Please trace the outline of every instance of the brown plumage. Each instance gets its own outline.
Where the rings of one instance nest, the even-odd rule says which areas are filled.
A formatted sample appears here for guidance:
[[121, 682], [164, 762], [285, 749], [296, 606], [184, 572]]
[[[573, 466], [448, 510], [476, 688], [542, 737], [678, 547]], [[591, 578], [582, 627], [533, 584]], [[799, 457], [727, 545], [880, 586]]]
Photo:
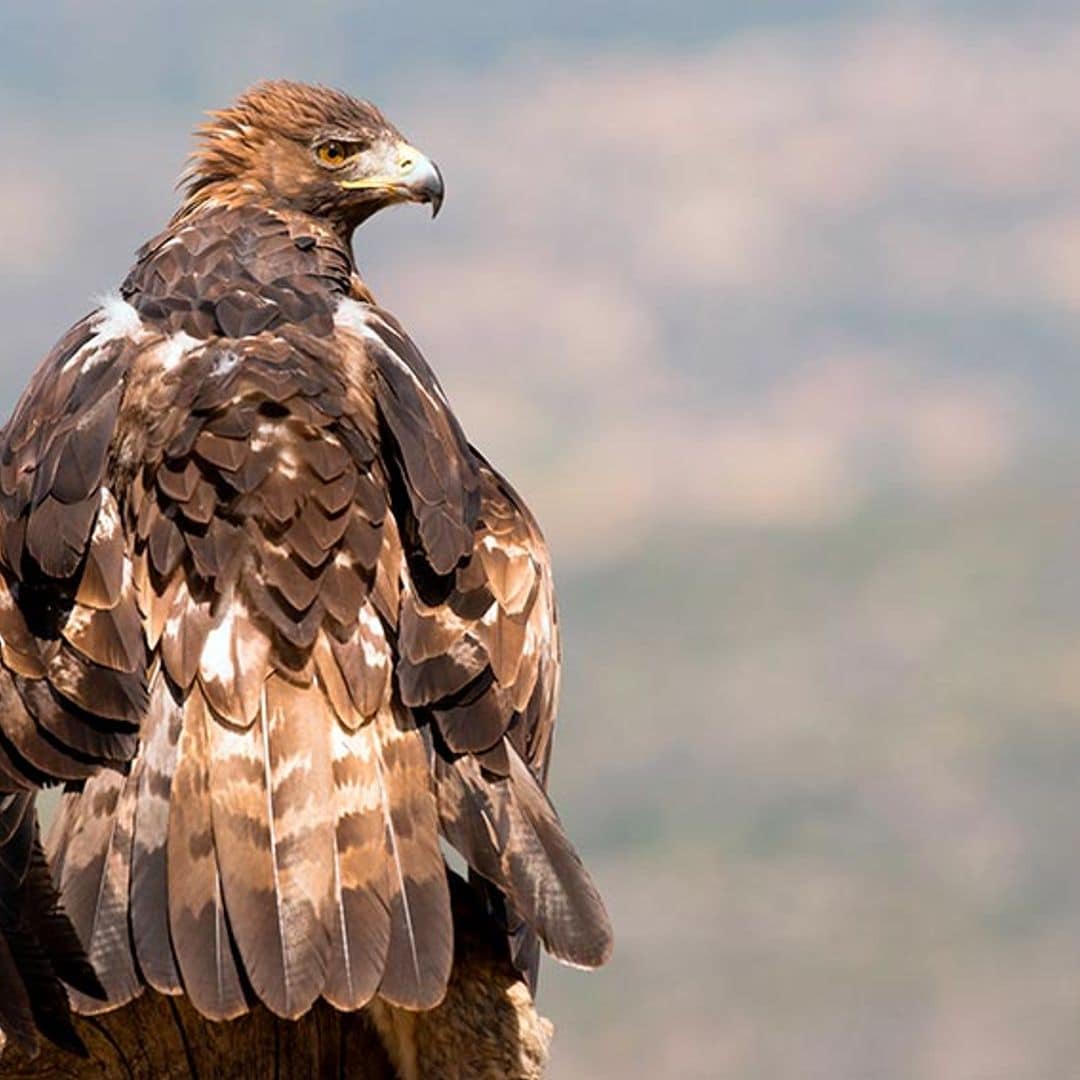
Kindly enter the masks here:
[[[113, 1006], [150, 987], [187, 996], [207, 1017], [234, 1017], [257, 998], [282, 1017], [298, 1017], [321, 995], [340, 1008], [358, 1008], [377, 995], [393, 1005], [425, 1010], [440, 1002], [451, 970], [453, 931], [440, 835], [461, 851], [525, 969], [533, 967], [536, 936], [561, 960], [593, 967], [611, 950], [604, 908], [544, 793], [559, 678], [558, 634], [548, 555], [536, 523], [508, 484], [468, 443], [432, 371], [395, 318], [378, 307], [354, 270], [351, 231], [379, 208], [397, 201], [441, 202], [441, 176], [373, 107], [327, 89], [276, 82], [255, 88], [203, 128], [181, 208], [163, 233], [143, 247], [120, 292], [69, 332], [40, 367], [0, 439], [0, 785], [23, 815], [0, 850], [12, 934], [0, 940], [0, 976], [16, 963], [17, 914], [35, 862], [24, 855], [33, 788], [58, 780], [68, 789], [49, 847], [64, 904]], [[36, 969], [0, 1010], [0, 1024], [29, 1039], [49, 980]], [[101, 1008], [84, 968], [57, 960], [44, 945], [54, 973], [78, 985], [80, 1009]], [[57, 952], [70, 957], [71, 928], [56, 930]]]

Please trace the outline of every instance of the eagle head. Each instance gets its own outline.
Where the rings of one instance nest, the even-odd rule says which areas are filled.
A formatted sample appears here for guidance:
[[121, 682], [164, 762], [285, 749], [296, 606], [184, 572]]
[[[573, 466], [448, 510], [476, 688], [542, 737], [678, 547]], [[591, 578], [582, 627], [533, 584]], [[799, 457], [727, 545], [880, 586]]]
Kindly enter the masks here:
[[185, 199], [182, 215], [210, 202], [232, 204], [259, 202], [286, 207], [325, 218], [350, 231], [384, 206], [406, 201], [430, 204], [437, 215], [443, 199], [443, 181], [436, 164], [407, 142], [397, 129], [371, 104], [327, 87], [284, 81], [261, 82], [244, 93], [227, 109], [210, 112], [210, 121], [197, 130], [200, 139], [184, 179]]

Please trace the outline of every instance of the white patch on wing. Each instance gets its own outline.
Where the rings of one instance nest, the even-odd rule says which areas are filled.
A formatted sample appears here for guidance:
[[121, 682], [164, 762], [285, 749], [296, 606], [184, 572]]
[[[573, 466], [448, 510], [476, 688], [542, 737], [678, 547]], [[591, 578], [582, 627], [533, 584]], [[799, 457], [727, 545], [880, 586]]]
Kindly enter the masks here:
[[234, 601], [226, 604], [223, 616], [211, 629], [206, 637], [200, 659], [199, 671], [204, 680], [215, 680], [226, 685], [231, 682], [236, 661], [233, 644], [237, 620], [241, 613], [238, 609], [239, 605]]
[[69, 613], [63, 625], [62, 633], [68, 640], [77, 639], [83, 633], [93, 617], [98, 614], [94, 609], [76, 604]]
[[137, 311], [116, 292], [105, 294], [101, 301], [101, 321], [95, 323], [96, 336], [110, 340], [123, 336], [135, 338], [143, 332], [142, 320]]
[[346, 297], [341, 299], [335, 313], [334, 319], [335, 325], [341, 328], [349, 329], [362, 336], [372, 333], [369, 323], [369, 318], [372, 312], [370, 305]]
[[154, 351], [154, 356], [163, 371], [170, 371], [177, 367], [187, 354], [205, 343], [180, 330], [165, 339]]
[[297, 455], [295, 446], [286, 443], [280, 449], [277, 467], [282, 476], [290, 480], [294, 480], [299, 477], [301, 465]]
[[359, 612], [358, 620], [362, 629], [361, 640], [361, 645], [365, 660], [369, 667], [378, 668], [386, 664], [385, 639], [381, 622], [369, 603], [365, 603]]
[[186, 613], [178, 603], [174, 605], [165, 621], [163, 637], [175, 638], [179, 635]]
[[523, 544], [498, 537], [489, 533], [484, 535], [480, 542], [480, 546], [490, 553], [501, 552], [508, 561], [531, 555], [530, 550]]
[[[262, 419], [258, 423], [251, 437], [250, 448], [253, 453], [260, 452], [280, 441], [281, 431], [280, 425], [277, 421]], [[240, 400], [234, 398], [234, 403]]]
[[95, 523], [92, 535], [93, 542], [103, 542], [116, 536], [120, 531], [121, 525], [118, 507], [115, 499], [108, 487], [102, 486], [99, 495], [99, 510]]
[[99, 310], [91, 316], [91, 326], [94, 332], [92, 337], [64, 363], [62, 370], [66, 371], [78, 366], [83, 371], [93, 369], [105, 356], [105, 346], [123, 337], [137, 343], [147, 334], [137, 311], [116, 293], [109, 293], [101, 299]]
[[236, 368], [239, 363], [239, 357], [237, 353], [231, 349], [223, 352], [216, 356], [207, 377], [222, 378], [228, 375]]

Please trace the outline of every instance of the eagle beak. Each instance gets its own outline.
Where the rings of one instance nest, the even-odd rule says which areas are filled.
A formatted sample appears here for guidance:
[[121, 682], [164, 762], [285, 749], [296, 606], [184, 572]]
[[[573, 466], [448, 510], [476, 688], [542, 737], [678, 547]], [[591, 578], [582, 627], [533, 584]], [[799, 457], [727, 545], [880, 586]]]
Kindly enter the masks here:
[[410, 192], [413, 199], [418, 202], [432, 204], [432, 218], [438, 215], [444, 196], [444, 185], [442, 176], [436, 164], [413, 147], [407, 144], [401, 147], [398, 163], [403, 179], [403, 186]]
[[396, 200], [431, 204], [433, 217], [439, 213], [444, 197], [444, 183], [438, 167], [427, 157], [409, 144], [402, 143], [394, 146], [378, 175], [340, 181], [340, 187], [349, 190], [373, 190], [385, 192]]

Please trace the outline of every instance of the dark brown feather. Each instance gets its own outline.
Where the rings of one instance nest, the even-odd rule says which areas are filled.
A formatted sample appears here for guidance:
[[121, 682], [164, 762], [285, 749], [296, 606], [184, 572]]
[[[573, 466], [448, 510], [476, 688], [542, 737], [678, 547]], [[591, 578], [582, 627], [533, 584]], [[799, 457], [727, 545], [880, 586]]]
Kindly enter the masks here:
[[[66, 800], [52, 836], [66, 840], [59, 886], [67, 912], [107, 993], [110, 1004], [122, 1004], [138, 994], [141, 988], [132, 959], [127, 921], [127, 901], [130, 882], [131, 850], [135, 792], [131, 778], [112, 770], [102, 770], [87, 781], [79, 800]], [[94, 1013], [110, 1006], [106, 1003], [76, 992], [73, 999], [81, 1012]]]
[[21, 973], [17, 954], [13, 954], [5, 934], [0, 933], [0, 983], [3, 987], [3, 992], [0, 996], [0, 1028], [6, 1038], [28, 1055], [36, 1055], [38, 1044], [38, 1029], [32, 1009], [31, 1000]]
[[121, 602], [125, 588], [125, 540], [115, 499], [109, 489], [101, 488], [100, 493], [100, 506], [75, 599], [76, 603], [95, 609], [112, 610]]
[[[20, 767], [31, 766], [37, 773], [36, 782], [49, 778], [68, 780], [84, 779], [95, 771], [99, 764], [53, 738], [44, 737], [50, 726], [62, 730], [73, 721], [64, 711], [44, 680], [29, 680], [16, 676], [9, 679], [8, 672], [0, 672], [0, 706], [4, 706], [0, 721], [11, 750], [19, 756]], [[103, 742], [110, 749], [120, 753], [120, 746]], [[42, 722], [47, 717], [51, 723]]]
[[58, 899], [40, 842], [32, 794], [26, 793], [0, 799], [0, 965], [5, 1000], [0, 1007], [0, 1026], [26, 1049], [33, 1050], [36, 1029], [58, 1045], [74, 1053], [86, 1053], [71, 1024], [67, 995], [59, 980], [63, 979], [80, 991], [100, 999], [105, 994], [68, 919], [58, 908]]
[[26, 552], [47, 576], [58, 578], [68, 578], [75, 574], [86, 547], [86, 543], [98, 506], [97, 499], [89, 498], [71, 505], [62, 502], [49, 494], [33, 509], [29, 517], [26, 532]]
[[555, 957], [576, 966], [597, 967], [609, 958], [612, 945], [612, 930], [600, 896], [569, 841], [549, 801], [516, 751], [508, 746], [510, 769], [507, 779], [486, 778], [476, 761], [466, 757], [438, 764], [440, 815], [447, 838], [465, 857], [473, 869], [498, 886]]

